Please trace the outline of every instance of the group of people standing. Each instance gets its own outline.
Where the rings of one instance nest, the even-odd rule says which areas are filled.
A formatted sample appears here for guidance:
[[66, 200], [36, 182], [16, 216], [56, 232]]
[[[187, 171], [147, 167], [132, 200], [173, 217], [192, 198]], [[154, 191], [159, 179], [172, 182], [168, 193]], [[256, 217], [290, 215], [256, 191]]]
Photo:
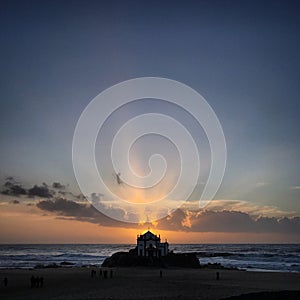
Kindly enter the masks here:
[[8, 279], [6, 276], [3, 280], [3, 283], [4, 287], [7, 287], [8, 283]]
[[[43, 277], [35, 276], [32, 275], [30, 279], [30, 282], [31, 288], [37, 287], [37, 288], [39, 287], [43, 287], [44, 283], [44, 279]], [[8, 279], [6, 276], [3, 281], [4, 288], [5, 287], [9, 286], [8, 285]]]
[[[109, 273], [108, 275], [108, 270], [106, 269], [102, 270], [102, 268], [100, 268], [99, 272], [99, 276], [100, 280], [103, 276], [104, 279], [107, 279], [109, 274], [110, 279], [111, 278], [113, 278], [113, 271], [111, 268]], [[92, 269], [91, 272], [91, 278], [97, 278], [97, 274], [96, 270]]]
[[38, 287], [36, 288], [40, 287], [43, 287], [44, 282], [44, 278], [42, 277], [36, 276], [36, 277], [32, 275], [30, 279], [31, 287], [31, 288]]

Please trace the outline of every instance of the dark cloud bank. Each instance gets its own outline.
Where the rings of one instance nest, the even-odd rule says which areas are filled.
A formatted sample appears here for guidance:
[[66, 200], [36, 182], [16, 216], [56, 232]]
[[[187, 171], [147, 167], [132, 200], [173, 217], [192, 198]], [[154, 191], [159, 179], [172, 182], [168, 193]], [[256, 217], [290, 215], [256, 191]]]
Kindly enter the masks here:
[[[55, 195], [55, 191], [50, 189], [48, 185], [44, 182], [41, 186], [35, 185], [28, 189], [25, 188], [12, 177], [7, 177], [3, 186], [3, 190], [1, 192], [2, 194], [14, 196], [22, 196], [26, 195], [29, 197], [35, 197], [35, 196], [43, 198], [50, 198], [54, 196]], [[59, 184], [62, 188], [63, 186], [58, 183], [53, 183], [53, 185], [55, 184]]]
[[[235, 211], [220, 211], [216, 212], [212, 211], [195, 212], [185, 211], [178, 209], [171, 215], [158, 221], [156, 227], [159, 229], [192, 232], [239, 232], [276, 233], [299, 234], [300, 230], [300, 217], [276, 219], [277, 218], [261, 217], [255, 219], [246, 213]], [[114, 220], [99, 212], [92, 206], [88, 204], [77, 203], [74, 201], [59, 198], [52, 200], [46, 200], [40, 201], [36, 206], [42, 210], [52, 212], [62, 217], [74, 220], [85, 221], [105, 226], [125, 227], [132, 228], [145, 227], [145, 224], [142, 225], [126, 223]]]
[[[72, 195], [73, 194], [65, 190], [66, 189], [65, 185], [64, 185], [59, 182], [54, 182], [51, 187], [45, 183], [42, 183], [42, 185], [35, 185], [30, 188], [26, 188], [12, 177], [10, 176], [5, 179], [1, 193], [5, 195], [16, 196], [27, 196], [31, 198], [33, 197], [46, 198], [52, 198], [57, 195], [66, 195], [70, 194]], [[81, 196], [75, 196], [78, 198]]]

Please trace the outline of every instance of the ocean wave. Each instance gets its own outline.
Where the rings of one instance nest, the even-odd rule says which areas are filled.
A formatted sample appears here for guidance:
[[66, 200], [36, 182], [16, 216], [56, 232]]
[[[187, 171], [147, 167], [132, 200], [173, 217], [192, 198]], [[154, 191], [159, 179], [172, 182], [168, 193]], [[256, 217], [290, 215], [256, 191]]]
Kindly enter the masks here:
[[[232, 267], [249, 270], [266, 270], [300, 272], [300, 250], [299, 245], [270, 245], [264, 244], [260, 245], [256, 244], [254, 245], [248, 244], [242, 245], [226, 244], [195, 244], [191, 245], [187, 244], [179, 244], [173, 245], [171, 244], [169, 248], [175, 252], [195, 252], [199, 259], [201, 264], [210, 263], [219, 263], [226, 267]], [[68, 262], [75, 266], [94, 265], [101, 265], [105, 258], [116, 252], [127, 251], [136, 245], [128, 245], [124, 244], [120, 245], [89, 245], [2, 245], [0, 251], [0, 268], [32, 268], [38, 264], [47, 265], [55, 264], [59, 265], [63, 262]]]

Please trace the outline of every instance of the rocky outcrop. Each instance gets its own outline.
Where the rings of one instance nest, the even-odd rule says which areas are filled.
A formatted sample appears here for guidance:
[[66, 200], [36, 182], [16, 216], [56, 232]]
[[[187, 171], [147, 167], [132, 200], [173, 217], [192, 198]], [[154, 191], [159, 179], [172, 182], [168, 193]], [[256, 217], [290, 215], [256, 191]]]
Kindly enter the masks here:
[[198, 259], [195, 253], [170, 253], [166, 256], [158, 258], [156, 257], [142, 257], [137, 255], [136, 251], [132, 250], [128, 252], [118, 252], [114, 254], [110, 257], [106, 258], [102, 265], [104, 267], [139, 267], [137, 266], [161, 267], [165, 268], [170, 267], [197, 268], [201, 267]]

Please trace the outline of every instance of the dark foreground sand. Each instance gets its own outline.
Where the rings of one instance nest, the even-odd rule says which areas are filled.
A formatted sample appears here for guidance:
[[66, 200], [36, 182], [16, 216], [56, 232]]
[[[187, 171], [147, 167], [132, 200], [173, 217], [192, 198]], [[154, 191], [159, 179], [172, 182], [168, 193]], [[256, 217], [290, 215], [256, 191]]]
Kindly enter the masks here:
[[[56, 268], [51, 269], [21, 270], [0, 270], [0, 277], [1, 281], [0, 300], [9, 299], [158, 299], [217, 299], [249, 293], [265, 291], [298, 291], [292, 298], [288, 298], [282, 294], [276, 294], [281, 297], [274, 298], [274, 294], [261, 294], [262, 299], [300, 299], [300, 273], [269, 273], [228, 270], [198, 269], [162, 269], [163, 275], [160, 279], [159, 269], [132, 268], [128, 269], [113, 269], [113, 278], [99, 279], [99, 269], [95, 268], [98, 278], [91, 278], [91, 268]], [[44, 277], [44, 286], [40, 288], [30, 288], [30, 279], [31, 275]], [[3, 279], [6, 275], [8, 279], [8, 287], [3, 287]], [[220, 280], [216, 280], [216, 271], [220, 272]], [[257, 299], [257, 295], [249, 297], [241, 299]]]

